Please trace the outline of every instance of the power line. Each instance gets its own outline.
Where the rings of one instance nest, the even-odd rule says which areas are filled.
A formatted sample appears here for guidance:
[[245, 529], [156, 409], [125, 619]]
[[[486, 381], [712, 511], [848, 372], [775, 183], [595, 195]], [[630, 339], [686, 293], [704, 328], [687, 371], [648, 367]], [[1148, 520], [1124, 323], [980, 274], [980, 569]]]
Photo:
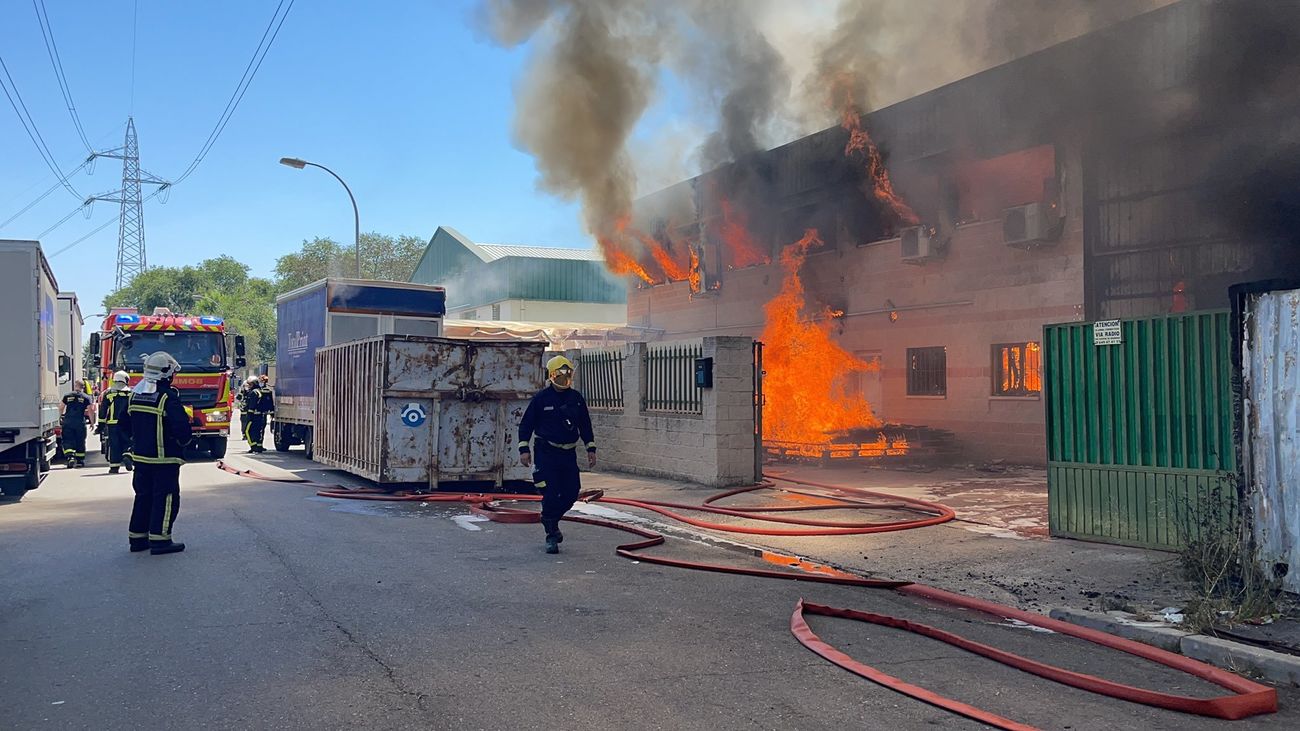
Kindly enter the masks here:
[[76, 110], [72, 95], [66, 77], [45, 6], [44, 0], [33, 0], [33, 6], [42, 31], [43, 37], [63, 98], [76, 130], [87, 151], [93, 154], [94, 151], [88, 139]]
[[53, 225], [41, 232], [34, 239], [41, 240], [48, 234], [61, 226], [77, 214], [87, 208], [89, 200], [71, 211]]
[[[50, 258], [56, 257], [90, 238], [118, 220], [116, 219], [109, 219], [109, 220], [72, 242], [68, 244], [49, 255]], [[150, 200], [160, 194], [165, 189], [158, 189], [144, 197], [142, 202]]]
[[292, 8], [295, 0], [288, 0], [288, 4], [285, 8], [285, 0], [281, 0], [274, 13], [235, 90], [209, 136], [194, 159], [180, 176], [175, 179], [175, 183], [179, 183], [191, 174], [203, 160], [214, 145], [233, 115], [279, 33], [280, 29]]
[[83, 199], [82, 195], [67, 182], [67, 175], [63, 174], [30, 115], [2, 56], [0, 56], [0, 70], [8, 80], [8, 86], [0, 79], [0, 85], [28, 135], [46, 163], [59, 179], [61, 184], [76, 198]]
[[[38, 204], [61, 186], [61, 181], [56, 181], [53, 185], [34, 200], [0, 224], [0, 229], [2, 229]], [[79, 165], [68, 173], [69, 177], [88, 165], [93, 157], [84, 161]]]

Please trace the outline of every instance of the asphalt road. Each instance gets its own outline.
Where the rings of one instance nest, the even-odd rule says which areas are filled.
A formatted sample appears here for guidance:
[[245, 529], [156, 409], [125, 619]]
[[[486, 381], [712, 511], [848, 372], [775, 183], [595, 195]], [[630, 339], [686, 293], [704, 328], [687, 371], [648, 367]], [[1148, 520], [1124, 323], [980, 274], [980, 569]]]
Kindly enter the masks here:
[[[394, 728], [503, 729], [869, 729], [976, 728], [980, 725], [889, 691], [833, 667], [800, 646], [789, 633], [789, 616], [797, 599], [907, 616], [1018, 652], [1117, 680], [1198, 695], [1218, 694], [1200, 681], [1067, 638], [1008, 626], [983, 616], [928, 607], [891, 593], [693, 572], [619, 559], [612, 550], [624, 535], [592, 526], [567, 525], [562, 555], [543, 554], [540, 527], [473, 522], [460, 507], [345, 502], [316, 498], [309, 488], [237, 478], [200, 461], [182, 468], [182, 505], [174, 536], [189, 545], [185, 553], [157, 557], [127, 552], [130, 475], [109, 476], [101, 459], [80, 471], [57, 470], [20, 502], [0, 506], [0, 729]], [[1056, 729], [1297, 728], [1300, 696], [1287, 690], [1281, 715], [1230, 723], [1146, 708], [1056, 685], [929, 640], [838, 620], [812, 618], [813, 628], [832, 644], [888, 673], [1023, 722]], [[739, 562], [752, 560], [730, 551], [678, 541], [668, 551], [694, 559]], [[297, 455], [266, 455], [265, 462], [300, 471], [311, 465]], [[230, 461], [256, 467], [237, 442]]]

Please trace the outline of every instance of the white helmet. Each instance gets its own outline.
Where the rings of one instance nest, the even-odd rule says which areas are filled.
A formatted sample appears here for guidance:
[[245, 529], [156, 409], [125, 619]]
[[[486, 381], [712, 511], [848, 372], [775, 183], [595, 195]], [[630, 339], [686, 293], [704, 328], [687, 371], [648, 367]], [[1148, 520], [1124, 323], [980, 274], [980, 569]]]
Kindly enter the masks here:
[[180, 364], [170, 354], [161, 351], [148, 356], [144, 361], [143, 376], [144, 380], [152, 382], [173, 377], [180, 369]]
[[129, 381], [129, 374], [123, 370], [119, 370], [114, 373], [112, 377], [112, 382], [115, 384], [127, 385]]

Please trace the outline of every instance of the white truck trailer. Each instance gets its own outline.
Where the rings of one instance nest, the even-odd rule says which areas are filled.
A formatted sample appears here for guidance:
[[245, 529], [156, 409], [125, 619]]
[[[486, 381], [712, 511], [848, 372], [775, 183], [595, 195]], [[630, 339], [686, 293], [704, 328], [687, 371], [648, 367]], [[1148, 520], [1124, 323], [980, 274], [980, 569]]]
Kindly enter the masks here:
[[3, 340], [7, 345], [0, 350], [0, 375], [5, 385], [0, 391], [0, 494], [7, 498], [17, 498], [40, 485], [41, 477], [49, 468], [49, 459], [55, 444], [55, 432], [59, 422], [59, 381], [75, 377], [70, 354], [61, 355], [58, 340], [58, 285], [37, 241], [0, 240], [0, 311], [3, 315]]

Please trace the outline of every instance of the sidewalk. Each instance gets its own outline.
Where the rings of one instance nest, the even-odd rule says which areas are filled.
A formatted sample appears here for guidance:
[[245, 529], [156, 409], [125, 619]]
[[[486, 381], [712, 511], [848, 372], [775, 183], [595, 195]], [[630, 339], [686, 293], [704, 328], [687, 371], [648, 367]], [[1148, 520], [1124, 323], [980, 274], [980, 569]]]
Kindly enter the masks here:
[[[793, 477], [939, 502], [957, 511], [956, 521], [928, 528], [867, 535], [812, 537], [778, 537], [704, 531], [726, 540], [792, 554], [881, 578], [913, 580], [1042, 613], [1064, 606], [1093, 611], [1120, 609], [1155, 612], [1164, 607], [1179, 606], [1187, 599], [1175, 554], [1047, 537], [1045, 472], [1018, 468], [1002, 473], [949, 469], [929, 471], [835, 467], [785, 466], [771, 470]], [[586, 473], [583, 487], [605, 489], [610, 495], [698, 504], [719, 490], [693, 485], [613, 473]], [[799, 499], [773, 491], [762, 495], [758, 502]], [[747, 504], [743, 496], [722, 504]]]
[[[811, 537], [763, 536], [715, 531], [688, 526], [649, 512], [619, 507], [655, 523], [667, 534], [706, 539], [727, 547], [759, 554], [766, 550], [876, 578], [909, 580], [1035, 612], [1153, 644], [1237, 671], [1285, 684], [1300, 685], [1300, 655], [1280, 653], [1246, 644], [1253, 640], [1286, 650], [1300, 631], [1300, 620], [1284, 617], [1266, 629], [1245, 626], [1217, 637], [1191, 634], [1171, 626], [1144, 620], [1169, 607], [1182, 609], [1191, 597], [1190, 588], [1182, 579], [1178, 556], [1172, 553], [1047, 537], [1046, 478], [1042, 470], [1011, 468], [992, 473], [969, 469], [901, 470], [836, 465], [826, 468], [791, 465], [768, 469], [771, 474], [939, 502], [955, 509], [958, 519], [937, 526], [877, 534]], [[586, 473], [583, 487], [603, 489], [612, 496], [698, 505], [720, 489], [612, 473]], [[720, 505], [806, 504], [809, 498], [776, 490], [722, 500]], [[864, 520], [861, 513], [827, 511], [817, 517], [829, 520]], [[903, 517], [882, 512], [875, 520]], [[697, 512], [696, 516], [712, 521], [717, 517]]]

